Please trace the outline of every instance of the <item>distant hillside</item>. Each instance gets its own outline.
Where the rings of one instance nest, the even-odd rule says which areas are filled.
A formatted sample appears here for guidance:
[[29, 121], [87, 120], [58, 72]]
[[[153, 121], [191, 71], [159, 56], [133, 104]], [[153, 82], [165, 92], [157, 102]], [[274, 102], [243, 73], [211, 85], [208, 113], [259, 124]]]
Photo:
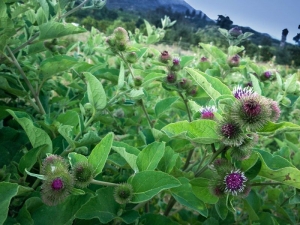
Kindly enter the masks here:
[[183, 0], [121, 0], [123, 1], [117, 0], [107, 0], [107, 4], [106, 5], [108, 9], [120, 10], [128, 11], [143, 12], [148, 11], [155, 10], [158, 8], [162, 7], [170, 9], [174, 12], [176, 12], [184, 14], [188, 11], [191, 12], [195, 11], [197, 15], [201, 14], [201, 18], [211, 22], [212, 21], [208, 16], [207, 18], [206, 14], [199, 10], [196, 10], [191, 6]]

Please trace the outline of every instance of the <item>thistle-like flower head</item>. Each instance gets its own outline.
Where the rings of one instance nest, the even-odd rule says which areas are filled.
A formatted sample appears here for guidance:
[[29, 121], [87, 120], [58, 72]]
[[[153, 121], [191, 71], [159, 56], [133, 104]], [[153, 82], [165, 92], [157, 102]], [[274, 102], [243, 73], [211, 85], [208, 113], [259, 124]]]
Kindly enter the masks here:
[[206, 106], [201, 108], [200, 108], [201, 118], [204, 119], [214, 119], [214, 113], [217, 112], [217, 108], [214, 106]]
[[262, 96], [258, 95], [251, 95], [247, 96], [243, 96], [239, 99], [235, 103], [232, 108], [231, 113], [231, 117], [236, 121], [243, 127], [247, 128], [252, 131], [256, 131], [256, 130], [261, 128], [270, 120], [271, 112], [270, 104], [268, 99]]
[[236, 121], [229, 117], [226, 117], [219, 121], [218, 128], [218, 132], [221, 138], [221, 140], [225, 145], [234, 146], [238, 146], [242, 144], [245, 137], [245, 136], [241, 128], [240, 124], [236, 122]]
[[65, 200], [65, 199], [70, 193], [73, 187], [73, 179], [72, 175], [68, 172], [64, 171], [66, 172], [61, 172], [57, 174], [53, 174], [46, 176], [46, 180], [44, 180], [42, 185], [41, 188], [41, 196], [44, 203], [50, 206], [53, 206], [58, 204]]
[[240, 63], [240, 56], [236, 54], [236, 55], [233, 56], [228, 58], [228, 65], [231, 67], [238, 67]]
[[66, 161], [61, 156], [55, 155], [48, 155], [44, 160], [42, 164], [41, 170], [41, 174], [45, 175], [49, 175], [51, 173], [56, 173], [56, 171], [67, 171], [69, 166], [68, 165]]
[[279, 119], [281, 111], [277, 102], [272, 100], [270, 100], [271, 112], [271, 121], [275, 122]]
[[231, 155], [231, 157], [237, 160], [244, 160], [250, 157], [250, 156], [252, 152], [252, 148], [257, 144], [259, 137], [256, 133], [249, 133], [251, 134], [247, 134], [247, 136], [244, 140], [244, 141], [240, 146], [232, 148]]
[[93, 178], [93, 170], [91, 165], [87, 163], [76, 163], [72, 170], [73, 177], [74, 175], [75, 185], [82, 188], [83, 188], [88, 186], [92, 180]]
[[176, 58], [178, 57], [174, 58], [173, 59], [173, 65], [179, 65], [180, 63], [180, 58]]
[[234, 88], [232, 92], [235, 98], [238, 99], [243, 98], [241, 97], [254, 95], [257, 93], [255, 92], [254, 92], [253, 88], [248, 86], [249, 87], [242, 88], [241, 86], [238, 86], [234, 87]]
[[133, 189], [131, 184], [125, 183], [116, 187], [114, 191], [114, 195], [115, 201], [119, 203], [120, 204], [124, 204], [130, 202], [133, 196]]
[[171, 57], [168, 52], [169, 51], [164, 50], [166, 51], [161, 52], [160, 59], [161, 62], [166, 63], [171, 59]]
[[177, 78], [176, 74], [174, 73], [169, 73], [166, 78], [167, 83], [174, 84], [176, 82]]
[[243, 193], [244, 190], [246, 185], [245, 184], [247, 180], [247, 179], [244, 174], [244, 173], [239, 170], [232, 170], [231, 172], [227, 174], [224, 178], [225, 190], [226, 193], [229, 193], [233, 195], [237, 195], [239, 193]]
[[272, 72], [270, 71], [266, 71], [262, 74], [266, 77], [265, 78], [269, 79], [272, 75]]

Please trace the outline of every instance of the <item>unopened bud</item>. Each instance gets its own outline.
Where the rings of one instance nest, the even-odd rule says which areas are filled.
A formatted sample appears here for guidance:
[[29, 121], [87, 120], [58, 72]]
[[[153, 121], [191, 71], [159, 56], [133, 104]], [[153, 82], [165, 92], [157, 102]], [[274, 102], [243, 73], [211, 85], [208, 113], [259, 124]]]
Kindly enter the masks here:
[[240, 27], [236, 26], [237, 27], [233, 27], [233, 28], [229, 30], [229, 34], [233, 37], [236, 38], [240, 35], [243, 34], [242, 29], [241, 31]]
[[135, 52], [131, 52], [127, 54], [126, 59], [129, 63], [136, 63], [138, 59], [138, 57], [136, 53]]
[[239, 55], [235, 55], [231, 57], [228, 59], [228, 65], [231, 67], [238, 67], [240, 63], [240, 56]]

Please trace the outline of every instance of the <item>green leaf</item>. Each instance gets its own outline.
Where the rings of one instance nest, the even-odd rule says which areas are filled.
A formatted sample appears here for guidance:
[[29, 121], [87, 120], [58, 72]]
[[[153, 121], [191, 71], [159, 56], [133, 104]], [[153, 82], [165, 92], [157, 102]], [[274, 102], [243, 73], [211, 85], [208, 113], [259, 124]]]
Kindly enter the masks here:
[[72, 133], [73, 131], [73, 127], [69, 125], [61, 125], [63, 126], [59, 126], [58, 131], [66, 140], [70, 146], [74, 149], [75, 148], [75, 144], [72, 138], [73, 134]]
[[296, 124], [289, 122], [274, 123], [269, 121], [263, 128], [258, 131], [260, 135], [276, 135], [280, 133], [289, 132], [299, 132], [300, 130], [300, 126]]
[[108, 157], [112, 144], [114, 136], [115, 135], [111, 132], [110, 132], [102, 139], [100, 143], [95, 146], [88, 158], [88, 162], [93, 168], [93, 173], [94, 177], [101, 173], [104, 166]]
[[127, 95], [128, 97], [134, 100], [142, 99], [141, 98], [145, 95], [142, 87], [138, 89], [132, 89]]
[[227, 59], [227, 55], [221, 50], [217, 47], [210, 44], [206, 44], [202, 43], [199, 45], [208, 53], [220, 63], [225, 63]]
[[187, 178], [178, 178], [178, 179], [181, 183], [182, 184], [178, 187], [172, 188], [171, 191], [172, 196], [181, 204], [189, 208], [194, 210], [202, 215], [202, 216], [207, 217], [208, 215], [208, 211], [203, 201], [196, 197], [192, 191], [192, 187]]
[[162, 73], [152, 73], [148, 74], [143, 80], [143, 82], [142, 86], [146, 86], [147, 84], [151, 83], [156, 80], [158, 80], [162, 78], [166, 77], [166, 74]]
[[1, 198], [0, 205], [0, 224], [4, 224], [5, 219], [6, 220], [8, 213], [10, 202], [13, 197], [17, 194], [19, 185], [14, 183], [1, 182], [0, 185], [0, 194]]
[[145, 26], [146, 24], [147, 35], [150, 36], [153, 32], [152, 26], [150, 24], [147, 20], [144, 20]]
[[6, 78], [2, 77], [0, 77], [0, 89], [4, 90], [4, 91], [16, 96], [25, 96], [28, 94], [25, 91], [14, 88], [11, 87], [8, 82]]
[[225, 220], [228, 214], [228, 210], [226, 206], [226, 198], [220, 198], [218, 202], [215, 204], [215, 208], [219, 216], [222, 220]]
[[262, 91], [260, 85], [260, 81], [256, 78], [258, 77], [256, 77], [252, 74], [250, 74], [251, 82], [252, 80], [253, 90], [259, 94], [260, 96], [262, 93]]
[[163, 143], [157, 142], [153, 142], [143, 149], [139, 154], [136, 161], [139, 171], [150, 170], [155, 170], [159, 162], [163, 156], [164, 154], [165, 148], [165, 144]]
[[288, 93], [293, 93], [295, 92], [297, 88], [297, 84], [298, 74], [296, 73], [292, 75], [293, 76], [288, 77], [284, 83], [284, 90]]
[[248, 196], [244, 199], [243, 198], [244, 206], [245, 210], [246, 210], [249, 217], [252, 221], [259, 220], [259, 216], [255, 213], [258, 212], [261, 210], [261, 204], [260, 202], [261, 200], [257, 194], [252, 190], [251, 190]]
[[91, 103], [94, 108], [95, 112], [96, 112], [99, 110], [104, 109], [107, 103], [106, 95], [101, 82], [94, 76], [90, 73], [86, 72], [83, 73], [87, 81], [87, 91], [89, 102]]
[[241, 52], [245, 49], [243, 46], [239, 47], [240, 46], [230, 46], [228, 49], [228, 55], [231, 56], [235, 55]]
[[43, 175], [33, 173], [29, 172], [25, 167], [25, 172], [29, 175], [37, 178], [41, 180], [46, 180], [45, 176]]
[[40, 32], [39, 39], [40, 40], [52, 39], [61, 37], [73, 34], [83, 33], [87, 30], [81, 27], [78, 27], [74, 25], [66, 23], [62, 23], [56, 22], [51, 21], [51, 22], [41, 24], [39, 27]]
[[143, 225], [155, 225], [178, 225], [180, 224], [172, 220], [168, 217], [158, 214], [150, 213], [146, 213], [148, 214], [143, 214], [143, 215], [140, 220], [141, 221], [143, 221]]
[[292, 165], [289, 161], [282, 157], [277, 155], [273, 156], [273, 155], [267, 152], [260, 150], [254, 150], [259, 153], [260, 158], [262, 162], [261, 171], [260, 169], [259, 175], [272, 180], [277, 181], [284, 184], [298, 188], [300, 188], [300, 170], [299, 170]]
[[83, 155], [79, 154], [75, 152], [71, 152], [73, 153], [69, 153], [68, 156], [69, 162], [72, 168], [73, 167], [78, 163], [82, 162], [83, 163], [87, 163], [88, 161], [87, 157], [86, 157]]
[[69, 110], [64, 113], [59, 114], [59, 115], [56, 120], [61, 123], [65, 125], [69, 125], [75, 127], [79, 124], [79, 115], [76, 111], [70, 110]]
[[178, 100], [180, 98], [178, 97], [168, 97], [170, 98], [166, 98], [158, 102], [157, 103], [155, 106], [155, 112], [157, 116], [158, 116], [164, 112], [168, 110], [170, 110], [172, 104]]
[[165, 151], [164, 155], [160, 161], [158, 165], [159, 170], [164, 171], [162, 172], [170, 173], [173, 169], [176, 164], [176, 162], [179, 156], [179, 153], [175, 153], [173, 149], [170, 147], [168, 145], [165, 149]]
[[215, 101], [222, 95], [232, 95], [232, 93], [230, 89], [218, 79], [208, 75], [200, 71], [197, 71], [193, 69], [189, 68], [185, 68], [185, 69], [199, 86]]
[[20, 160], [19, 165], [18, 167], [20, 172], [24, 174], [26, 167], [29, 171], [32, 168], [37, 161], [41, 151], [44, 147], [45, 146], [40, 146], [36, 148], [30, 149]]
[[118, 88], [121, 89], [124, 85], [124, 81], [125, 73], [123, 61], [122, 62], [121, 60], [120, 69], [118, 80]]
[[219, 137], [217, 133], [216, 128], [217, 125], [215, 121], [211, 120], [200, 120], [202, 119], [191, 122], [185, 121], [175, 122], [177, 123], [171, 123], [161, 129], [164, 132], [171, 138], [179, 138], [186, 139], [192, 141], [196, 143], [207, 144], [211, 144], [219, 141]]
[[42, 146], [41, 154], [52, 153], [52, 142], [50, 138], [47, 133], [43, 130], [35, 126], [31, 120], [25, 117], [29, 117], [26, 113], [20, 112], [15, 112], [11, 110], [7, 110], [22, 127], [26, 133], [34, 149], [35, 148]]
[[56, 74], [70, 69], [79, 62], [75, 58], [65, 55], [58, 55], [51, 58], [48, 58], [43, 61], [42, 62], [40, 66], [40, 72], [44, 77], [45, 78], [50, 78], [51, 76]]
[[76, 215], [76, 217], [80, 219], [89, 220], [93, 218], [98, 218], [101, 223], [106, 224], [113, 220], [117, 216], [119, 208], [119, 205], [115, 200], [113, 196], [114, 194], [114, 188], [110, 187], [106, 187], [108, 188], [102, 188], [97, 190], [96, 192], [96, 196], [92, 198], [84, 205], [81, 208]]
[[181, 183], [175, 178], [174, 177], [160, 171], [141, 171], [143, 172], [136, 173], [132, 178], [127, 181], [132, 184], [134, 191], [134, 196], [131, 202], [136, 203], [147, 201], [163, 190], [179, 186]]
[[83, 195], [71, 195], [61, 204], [54, 206], [48, 206], [42, 203], [40, 199], [35, 198], [35, 202], [31, 204], [33, 205], [28, 209], [34, 222], [34, 224], [53, 225], [55, 224], [72, 225], [75, 218], [80, 209], [84, 207], [91, 198], [91, 194], [87, 193]]
[[204, 178], [198, 178], [191, 180], [190, 183], [192, 186], [192, 190], [196, 197], [198, 198], [205, 203], [212, 204], [213, 204], [217, 203], [219, 198], [218, 198], [211, 193], [209, 189], [209, 181], [211, 180]]

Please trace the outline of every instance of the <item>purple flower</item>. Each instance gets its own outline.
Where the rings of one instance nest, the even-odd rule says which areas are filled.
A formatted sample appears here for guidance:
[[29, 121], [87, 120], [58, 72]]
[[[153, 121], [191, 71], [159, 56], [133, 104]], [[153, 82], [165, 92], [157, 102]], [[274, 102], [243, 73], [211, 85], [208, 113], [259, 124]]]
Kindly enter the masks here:
[[241, 86], [238, 86], [234, 87], [234, 88], [232, 92], [235, 98], [238, 99], [239, 99], [245, 96], [250, 96], [256, 94], [251, 87], [247, 87], [243, 88]]
[[53, 190], [61, 190], [64, 186], [62, 179], [58, 177], [59, 178], [55, 178], [52, 182], [52, 185], [51, 186]]
[[165, 62], [164, 63], [168, 62], [169, 59], [170, 61], [171, 57], [168, 52], [169, 51], [163, 51], [161, 54], [160, 58], [161, 62]]
[[240, 63], [240, 56], [236, 54], [236, 55], [233, 56], [228, 59], [228, 65], [231, 67], [238, 67]]
[[173, 61], [173, 65], [179, 65], [180, 63], [180, 58], [174, 58]]
[[201, 57], [200, 61], [203, 62], [207, 62], [208, 60], [209, 59], [205, 57]]
[[177, 79], [177, 78], [176, 74], [172, 73], [169, 73], [166, 78], [167, 82], [170, 83], [175, 83]]
[[273, 74], [269, 71], [266, 71], [266, 73], [265, 71], [263, 75], [265, 76], [265, 78], [269, 79], [272, 75]]
[[230, 193], [233, 195], [237, 195], [238, 193], [242, 193], [244, 190], [246, 185], [245, 184], [247, 180], [247, 179], [244, 174], [244, 173], [239, 170], [232, 170], [231, 172], [227, 174], [224, 178], [225, 190], [225, 192]]
[[221, 140], [225, 145], [234, 146], [239, 146], [242, 144], [245, 137], [241, 128], [240, 124], [231, 118], [227, 117], [229, 118], [224, 117], [219, 123], [218, 126], [218, 132], [221, 138]]
[[217, 110], [218, 109], [214, 106], [207, 106], [203, 107], [199, 110], [201, 114], [201, 118], [204, 119], [212, 119], [214, 118], [214, 114]]

